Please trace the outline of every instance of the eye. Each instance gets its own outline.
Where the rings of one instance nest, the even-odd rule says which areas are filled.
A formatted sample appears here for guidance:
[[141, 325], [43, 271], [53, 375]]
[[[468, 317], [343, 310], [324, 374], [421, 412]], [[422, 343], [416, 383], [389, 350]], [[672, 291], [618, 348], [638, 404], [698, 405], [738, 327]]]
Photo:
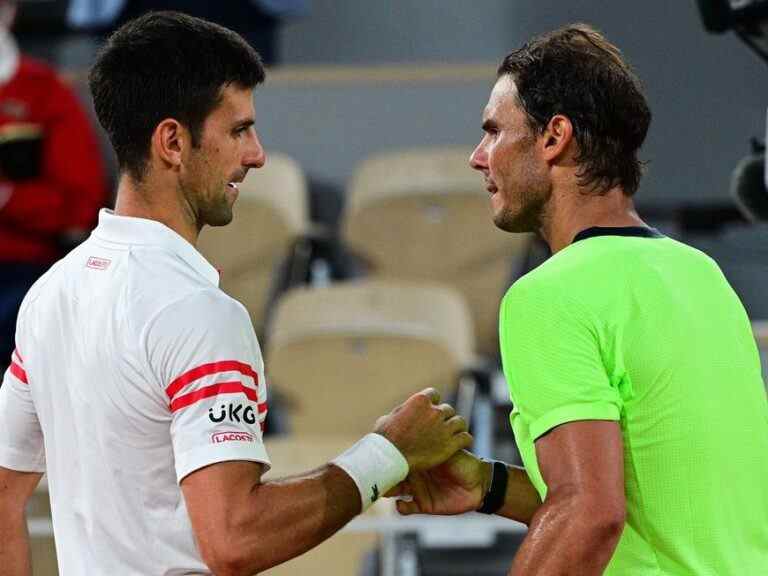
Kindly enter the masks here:
[[242, 136], [248, 132], [251, 128], [251, 125], [243, 125], [245, 126], [240, 126], [236, 128], [233, 132], [234, 136], [238, 138]]

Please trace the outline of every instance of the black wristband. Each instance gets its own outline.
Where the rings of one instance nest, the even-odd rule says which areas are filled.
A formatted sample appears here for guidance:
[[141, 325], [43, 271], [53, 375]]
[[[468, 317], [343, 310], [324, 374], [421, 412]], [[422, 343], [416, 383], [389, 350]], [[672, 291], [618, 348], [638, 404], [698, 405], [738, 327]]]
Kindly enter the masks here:
[[488, 514], [493, 514], [501, 508], [504, 504], [508, 479], [508, 472], [506, 464], [500, 461], [492, 461], [492, 475], [489, 489], [484, 498], [482, 504], [477, 510], [477, 512]]

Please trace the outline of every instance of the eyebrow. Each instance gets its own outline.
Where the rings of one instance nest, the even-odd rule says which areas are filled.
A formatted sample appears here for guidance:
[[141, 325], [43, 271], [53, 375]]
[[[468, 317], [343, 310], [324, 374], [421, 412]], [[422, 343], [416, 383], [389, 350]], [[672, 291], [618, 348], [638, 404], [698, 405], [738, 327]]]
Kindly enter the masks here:
[[243, 128], [248, 128], [254, 125], [255, 124], [255, 120], [251, 118], [246, 118], [248, 119], [244, 119], [237, 122], [233, 125], [233, 130], [237, 130]]

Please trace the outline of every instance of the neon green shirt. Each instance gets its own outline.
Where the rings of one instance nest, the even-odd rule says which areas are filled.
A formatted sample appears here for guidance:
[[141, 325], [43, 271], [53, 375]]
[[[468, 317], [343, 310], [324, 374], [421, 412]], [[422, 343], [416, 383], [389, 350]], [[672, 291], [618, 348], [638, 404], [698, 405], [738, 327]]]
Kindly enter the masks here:
[[559, 424], [580, 420], [612, 420], [620, 422], [623, 437], [627, 521], [620, 541], [605, 574], [627, 576], [747, 576], [768, 574], [768, 407], [759, 358], [747, 313], [715, 263], [703, 253], [645, 228], [592, 228], [578, 234], [574, 242], [514, 284], [503, 299], [500, 316], [500, 336], [503, 366], [513, 404], [511, 424], [528, 475], [544, 500], [547, 490], [537, 465], [534, 441]]

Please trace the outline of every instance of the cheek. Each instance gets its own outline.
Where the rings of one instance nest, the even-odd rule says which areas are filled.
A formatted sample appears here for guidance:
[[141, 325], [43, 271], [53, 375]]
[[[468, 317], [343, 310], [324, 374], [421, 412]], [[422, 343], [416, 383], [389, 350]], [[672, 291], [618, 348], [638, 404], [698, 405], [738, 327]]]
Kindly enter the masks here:
[[497, 185], [509, 176], [514, 167], [512, 147], [501, 142], [492, 147], [489, 151], [488, 162], [489, 169], [491, 173], [491, 177], [496, 181]]

